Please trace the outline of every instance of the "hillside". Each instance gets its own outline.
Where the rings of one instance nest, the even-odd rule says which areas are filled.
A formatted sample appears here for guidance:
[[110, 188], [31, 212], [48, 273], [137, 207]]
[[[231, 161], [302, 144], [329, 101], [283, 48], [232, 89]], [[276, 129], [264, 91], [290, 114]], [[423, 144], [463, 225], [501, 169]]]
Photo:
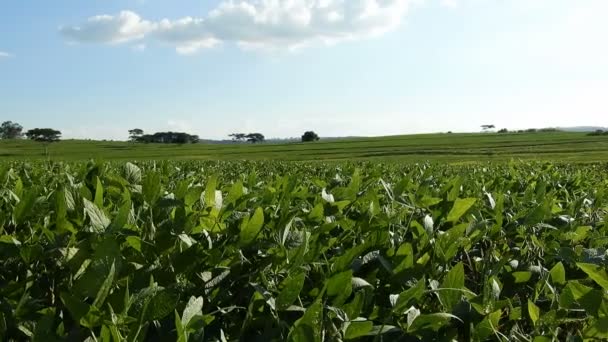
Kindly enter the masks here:
[[[464, 162], [521, 159], [530, 159], [585, 162], [592, 161], [608, 161], [608, 137], [591, 137], [583, 133], [565, 132], [547, 133], [503, 134], [434, 134], [393, 136], [324, 141], [314, 143], [248, 144], [199, 144], [177, 145], [141, 144], [122, 142], [79, 141], [71, 140], [52, 144], [49, 149], [52, 160], [84, 160], [94, 158], [109, 160], [186, 160], [190, 159], [217, 160], [290, 160], [300, 161], [311, 160], [354, 160], [377, 159], [383, 160]], [[0, 142], [0, 159], [45, 159], [43, 147], [38, 143], [22, 140]]]

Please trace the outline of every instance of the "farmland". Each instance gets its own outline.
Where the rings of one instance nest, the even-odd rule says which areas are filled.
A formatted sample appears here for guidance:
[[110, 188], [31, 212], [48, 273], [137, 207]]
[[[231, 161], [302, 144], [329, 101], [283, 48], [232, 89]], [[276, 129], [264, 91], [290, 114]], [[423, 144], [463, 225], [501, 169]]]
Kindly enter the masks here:
[[[92, 159], [113, 160], [225, 160], [287, 160], [291, 161], [330, 160], [340, 161], [351, 160], [372, 160], [409, 162], [436, 161], [455, 163], [487, 161], [534, 160], [584, 162], [599, 161], [608, 161], [608, 136], [588, 136], [584, 133], [549, 132], [545, 133], [502, 134], [430, 134], [318, 141], [314, 143], [252, 144], [196, 144], [172, 145], [90, 141], [63, 141], [50, 145], [49, 152], [53, 160], [75, 161]], [[23, 140], [15, 141], [0, 141], [0, 160], [21, 160], [46, 159], [43, 148], [39, 143]]]
[[[186, 161], [87, 162], [3, 161], [0, 170], [0, 339], [119, 341], [323, 341], [426, 341], [430, 340], [573, 341], [608, 338], [608, 315], [606, 257], [607, 165], [603, 163], [571, 164], [540, 162], [479, 163], [460, 165], [421, 163], [332, 162]], [[229, 148], [263, 150], [269, 146]], [[564, 144], [558, 154], [572, 146]]]

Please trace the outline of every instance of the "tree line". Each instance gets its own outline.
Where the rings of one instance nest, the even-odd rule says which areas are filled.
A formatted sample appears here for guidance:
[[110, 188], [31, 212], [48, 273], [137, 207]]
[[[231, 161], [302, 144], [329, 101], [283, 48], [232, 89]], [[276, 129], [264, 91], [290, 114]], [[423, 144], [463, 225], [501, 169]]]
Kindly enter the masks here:
[[[44, 143], [46, 149], [48, 144], [61, 140], [61, 131], [49, 128], [35, 128], [24, 132], [24, 128], [20, 124], [10, 121], [5, 121], [0, 126], [0, 139], [19, 139], [24, 138]], [[182, 144], [195, 143], [201, 142], [199, 136], [181, 132], [158, 132], [151, 134], [146, 134], [142, 129], [136, 128], [128, 131], [130, 142], [147, 143]], [[265, 142], [265, 136], [260, 133], [233, 133], [228, 135], [236, 142], [240, 142], [261, 143]], [[320, 140], [319, 136], [313, 131], [306, 131], [301, 138], [302, 142], [312, 142]]]
[[140, 129], [133, 129], [128, 131], [129, 133], [129, 140], [133, 142], [150, 143], [178, 144], [198, 143], [200, 139], [198, 135], [191, 135], [187, 133], [179, 132], [157, 132], [153, 134], [144, 134], [144, 131]]
[[42, 142], [50, 143], [58, 141], [61, 139], [61, 132], [57, 130], [49, 128], [36, 128], [28, 130], [24, 134], [23, 128], [20, 124], [10, 121], [4, 121], [0, 126], [0, 139], [19, 139], [25, 137], [32, 140]]

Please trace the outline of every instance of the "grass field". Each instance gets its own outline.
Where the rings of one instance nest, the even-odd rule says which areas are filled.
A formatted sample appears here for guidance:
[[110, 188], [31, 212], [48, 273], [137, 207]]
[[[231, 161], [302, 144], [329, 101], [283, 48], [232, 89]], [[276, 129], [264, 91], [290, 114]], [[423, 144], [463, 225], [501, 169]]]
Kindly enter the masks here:
[[[491, 161], [517, 159], [528, 160], [532, 159], [558, 161], [581, 162], [604, 161], [608, 160], [608, 137], [590, 137], [584, 133], [555, 132], [551, 133], [505, 134], [436, 134], [393, 136], [303, 143], [263, 144], [256, 145], [244, 144], [208, 144], [180, 145], [138, 144], [124, 142], [88, 141], [67, 140], [51, 145], [49, 149], [52, 160], [82, 160], [96, 158], [107, 160], [186, 160], [190, 159], [215, 160], [263, 160], [267, 159], [280, 160], [357, 160], [374, 159], [408, 161], [419, 161], [423, 160], [457, 162]], [[40, 159], [45, 158], [43, 147], [38, 143], [24, 140], [0, 142], [0, 159], [9, 160]]]

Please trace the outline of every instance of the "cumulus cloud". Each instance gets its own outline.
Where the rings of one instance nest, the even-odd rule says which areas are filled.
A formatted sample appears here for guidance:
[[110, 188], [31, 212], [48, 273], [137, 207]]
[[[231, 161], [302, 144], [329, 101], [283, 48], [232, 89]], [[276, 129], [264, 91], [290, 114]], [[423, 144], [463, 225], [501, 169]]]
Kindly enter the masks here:
[[61, 27], [60, 32], [68, 41], [73, 42], [96, 43], [106, 43], [113, 44], [126, 42], [141, 39], [154, 30], [156, 25], [154, 23], [144, 20], [136, 13], [129, 11], [123, 11], [114, 16], [110, 15], [100, 15], [91, 17], [84, 23], [77, 26]]
[[146, 38], [158, 41], [174, 46], [179, 53], [188, 54], [223, 43], [233, 43], [244, 48], [279, 48], [293, 49], [317, 43], [332, 44], [377, 36], [396, 29], [404, 18], [410, 3], [415, 3], [419, 0], [245, 0], [239, 1], [225, 0], [203, 17], [187, 17], [173, 20], [147, 21], [132, 11], [124, 11], [115, 16], [101, 15], [89, 18], [83, 25], [60, 28], [60, 32], [71, 42], [122, 43]]

